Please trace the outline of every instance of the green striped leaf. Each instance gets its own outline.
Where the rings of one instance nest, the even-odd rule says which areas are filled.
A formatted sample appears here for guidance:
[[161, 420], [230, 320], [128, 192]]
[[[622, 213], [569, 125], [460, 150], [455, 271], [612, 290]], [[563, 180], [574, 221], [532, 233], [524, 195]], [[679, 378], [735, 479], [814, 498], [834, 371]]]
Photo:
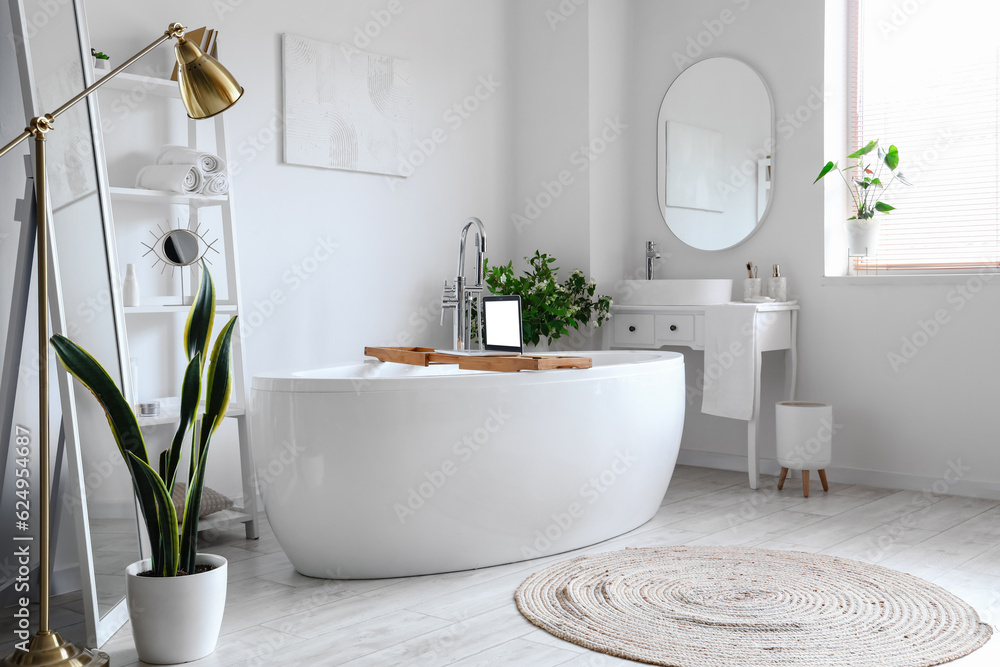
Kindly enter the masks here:
[[[58, 358], [63, 366], [93, 394], [104, 410], [114, 438], [122, 456], [130, 471], [136, 496], [144, 519], [148, 525], [157, 526], [157, 515], [156, 502], [153, 489], [148, 485], [140, 483], [142, 478], [137, 474], [133, 459], [148, 463], [148, 457], [142, 433], [135, 415], [119, 389], [103, 367], [90, 354], [62, 335], [56, 334], [50, 340]], [[149, 530], [152, 553], [157, 554], [162, 546], [157, 531]]]
[[206, 267], [202, 262], [201, 281], [198, 293], [189, 311], [184, 333], [184, 343], [189, 361], [200, 353], [202, 371], [206, 359], [208, 342], [213, 328], [216, 300], [214, 283]]
[[197, 552], [197, 539], [202, 492], [204, 486], [207, 457], [202, 457], [194, 472], [186, 490], [186, 495], [180, 530], [179, 557], [178, 568], [192, 575], [195, 571]]
[[210, 435], [221, 423], [225, 416], [231, 397], [233, 386], [232, 339], [237, 321], [235, 316], [225, 326], [217, 338], [214, 347], [208, 373], [205, 419], [202, 428], [204, 440], [206, 431]]
[[156, 501], [157, 509], [157, 522], [158, 532], [163, 540], [162, 554], [164, 559], [159, 563], [153, 562], [153, 570], [156, 575], [168, 577], [176, 576], [178, 567], [178, 544], [177, 517], [170, 493], [166, 486], [157, 474], [148, 464], [129, 452], [130, 457], [138, 474], [152, 490]]
[[168, 489], [172, 491], [175, 480], [176, 471], [181, 457], [184, 441], [190, 430], [195, 419], [200, 400], [201, 390], [201, 353], [196, 353], [189, 363], [185, 375], [182, 388], [178, 426], [170, 447], [167, 451], [169, 454], [164, 468], [161, 472], [162, 478]]

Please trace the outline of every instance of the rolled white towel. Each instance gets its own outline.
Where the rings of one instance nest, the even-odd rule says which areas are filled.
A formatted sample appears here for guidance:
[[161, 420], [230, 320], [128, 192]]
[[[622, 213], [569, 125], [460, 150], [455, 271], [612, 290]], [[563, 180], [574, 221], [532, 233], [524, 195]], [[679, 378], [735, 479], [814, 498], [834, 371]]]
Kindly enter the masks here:
[[230, 186], [227, 173], [209, 174], [204, 176], [202, 187], [200, 193], [207, 195], [227, 195]]
[[137, 176], [135, 187], [156, 190], [162, 190], [190, 194], [199, 193], [203, 185], [204, 177], [201, 171], [195, 165], [154, 165], [142, 168]]
[[226, 162], [221, 158], [212, 154], [195, 150], [186, 146], [168, 145], [160, 152], [155, 163], [161, 165], [165, 164], [182, 165], [196, 165], [206, 174], [212, 174], [226, 171]]

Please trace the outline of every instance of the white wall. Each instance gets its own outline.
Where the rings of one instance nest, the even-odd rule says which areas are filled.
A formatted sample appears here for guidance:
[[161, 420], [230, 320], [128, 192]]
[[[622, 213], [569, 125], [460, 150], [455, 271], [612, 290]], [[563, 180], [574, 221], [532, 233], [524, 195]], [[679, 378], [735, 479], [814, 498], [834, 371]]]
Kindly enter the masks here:
[[590, 215], [590, 274], [598, 281], [601, 293], [612, 293], [618, 278], [636, 276], [637, 253], [626, 248], [634, 208], [631, 193], [632, 180], [635, 176], [629, 148], [635, 127], [629, 106], [634, 69], [631, 57], [633, 33], [631, 5], [615, 0], [591, 0], [587, 5], [589, 12], [589, 104], [590, 110], [588, 152], [594, 159], [589, 161]]
[[588, 38], [589, 18], [584, 6], [568, 14], [546, 15], [548, 4], [530, 0], [515, 0], [509, 3], [512, 30], [507, 36], [512, 61], [513, 97], [513, 196], [507, 201], [510, 211], [506, 218], [512, 232], [515, 267], [524, 267], [523, 257], [532, 256], [536, 250], [555, 256], [562, 275], [578, 268], [588, 274], [590, 269], [590, 190], [586, 146], [589, 134]]
[[[634, 0], [634, 117], [638, 136], [634, 159], [635, 178], [631, 204], [636, 212], [629, 245], [637, 247], [647, 238], [658, 239], [673, 253], [663, 269], [666, 277], [740, 277], [747, 258], [765, 267], [778, 262], [788, 277], [790, 294], [801, 300], [799, 397], [832, 403], [839, 430], [834, 440], [834, 481], [861, 481], [924, 489], [942, 478], [952, 462], [964, 465], [962, 483], [948, 486], [951, 491], [1000, 496], [1000, 390], [994, 381], [1000, 371], [1000, 276], [984, 285], [978, 276], [883, 286], [824, 281], [823, 189], [810, 183], [829, 155], [823, 155], [824, 3], [789, 0], [705, 0], [664, 3], [656, 0]], [[711, 253], [686, 248], [673, 238], [657, 212], [653, 176], [654, 125], [660, 98], [679, 71], [674, 58], [690, 47], [693, 59], [722, 55], [739, 57], [761, 72], [773, 94], [778, 122], [774, 201], [765, 224], [750, 240], [733, 250]], [[687, 459], [745, 466], [745, 423], [699, 415], [700, 397], [690, 403], [683, 443]], [[773, 401], [779, 399], [781, 356], [769, 361], [762, 436], [764, 457], [774, 457]], [[914, 354], [913, 358], [893, 369], [888, 354]], [[701, 354], [687, 354], [690, 364], [701, 364]], [[933, 327], [936, 312], [948, 323]], [[912, 349], [904, 345], [903, 338], [924, 346]], [[922, 325], [936, 333], [925, 336]]]

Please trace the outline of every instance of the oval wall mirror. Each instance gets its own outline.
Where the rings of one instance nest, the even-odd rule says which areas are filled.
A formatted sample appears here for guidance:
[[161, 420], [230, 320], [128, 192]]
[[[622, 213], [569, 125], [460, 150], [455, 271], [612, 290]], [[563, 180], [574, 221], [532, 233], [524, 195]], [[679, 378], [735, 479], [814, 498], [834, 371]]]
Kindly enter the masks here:
[[663, 99], [657, 119], [657, 191], [659, 210], [671, 232], [686, 245], [703, 250], [722, 250], [738, 245], [755, 232], [764, 221], [773, 197], [774, 159], [774, 115], [770, 93], [761, 76], [750, 66], [734, 58], [718, 57], [700, 61], [690, 66], [673, 81]]

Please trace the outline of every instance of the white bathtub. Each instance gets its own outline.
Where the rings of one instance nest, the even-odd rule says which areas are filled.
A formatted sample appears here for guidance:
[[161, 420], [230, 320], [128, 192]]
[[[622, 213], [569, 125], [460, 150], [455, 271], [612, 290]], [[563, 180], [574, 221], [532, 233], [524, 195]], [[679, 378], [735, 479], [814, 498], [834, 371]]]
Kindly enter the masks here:
[[683, 425], [685, 402], [683, 357], [676, 352], [583, 352], [594, 359], [594, 368], [512, 373], [461, 371], [454, 366], [414, 367], [373, 361], [315, 371], [257, 376], [252, 381], [252, 421], [259, 483], [269, 521], [282, 548], [300, 574], [326, 578], [375, 578], [417, 575], [492, 566], [557, 553], [600, 542], [642, 525], [656, 513], [674, 469]]

